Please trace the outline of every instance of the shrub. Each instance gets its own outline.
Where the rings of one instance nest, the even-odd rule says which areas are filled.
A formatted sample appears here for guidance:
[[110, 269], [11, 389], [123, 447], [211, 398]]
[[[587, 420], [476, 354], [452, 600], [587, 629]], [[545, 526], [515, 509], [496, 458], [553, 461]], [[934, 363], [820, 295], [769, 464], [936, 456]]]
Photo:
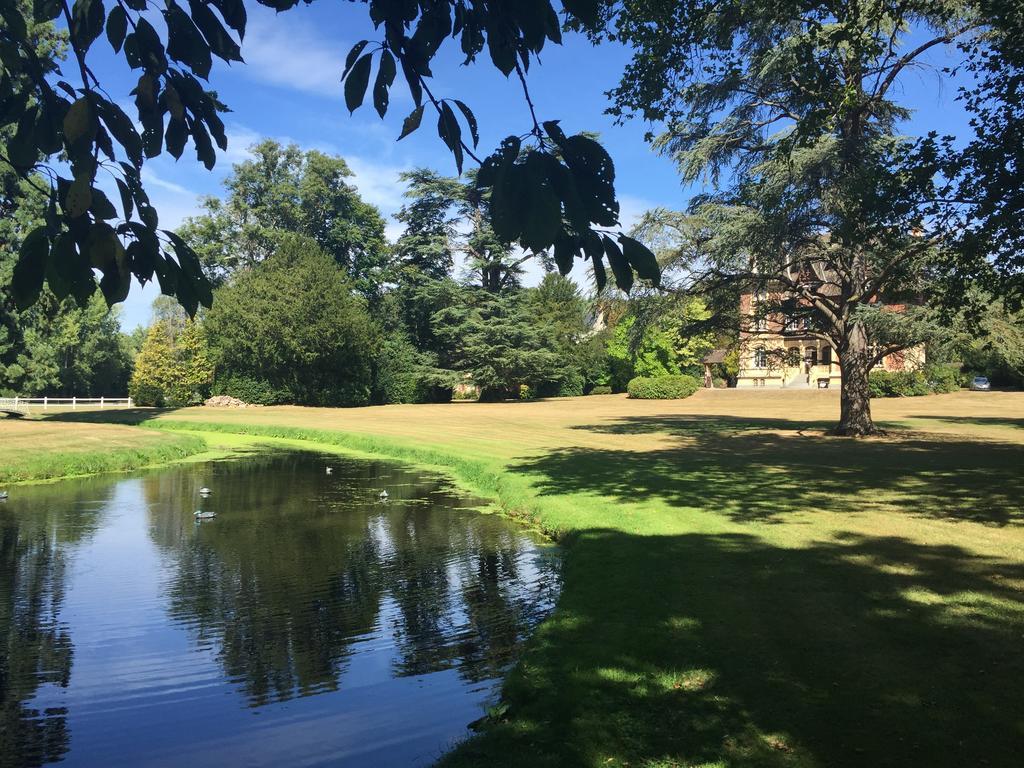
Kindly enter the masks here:
[[612, 387], [608, 385], [598, 385], [593, 387], [589, 394], [594, 395], [601, 395], [612, 394]]
[[585, 379], [581, 374], [575, 371], [571, 371], [562, 381], [557, 396], [562, 397], [573, 397], [584, 395]]
[[630, 398], [641, 399], [680, 399], [688, 397], [695, 393], [700, 387], [700, 383], [695, 377], [686, 375], [671, 375], [673, 376], [647, 377], [636, 377], [628, 383], [627, 390]]
[[932, 391], [936, 393], [948, 393], [956, 391], [960, 388], [960, 383], [959, 379], [960, 375], [958, 366], [949, 364], [936, 364], [926, 366], [925, 371], [925, 376]]
[[148, 406], [163, 407], [165, 404], [164, 399], [163, 388], [160, 386], [151, 382], [143, 381], [133, 378], [129, 389], [129, 393], [134, 404], [138, 406]]
[[534, 387], [537, 397], [574, 397], [583, 395], [586, 382], [583, 376], [576, 371], [569, 371], [562, 380], [541, 382]]
[[268, 405], [280, 404], [289, 402], [293, 399], [288, 391], [274, 387], [267, 381], [239, 374], [216, 379], [213, 389], [213, 394], [231, 396], [249, 404]]
[[927, 395], [933, 392], [923, 371], [891, 371], [879, 370], [869, 373], [869, 393], [871, 397], [902, 397]]
[[179, 329], [169, 320], [158, 320], [149, 330], [135, 361], [135, 366], [129, 384], [129, 394], [138, 405], [179, 407], [204, 402], [213, 376], [213, 369], [209, 359], [205, 337], [201, 325], [188, 321]]
[[714, 377], [712, 381], [714, 388], [728, 388], [728, 382], [725, 378], [719, 377]]

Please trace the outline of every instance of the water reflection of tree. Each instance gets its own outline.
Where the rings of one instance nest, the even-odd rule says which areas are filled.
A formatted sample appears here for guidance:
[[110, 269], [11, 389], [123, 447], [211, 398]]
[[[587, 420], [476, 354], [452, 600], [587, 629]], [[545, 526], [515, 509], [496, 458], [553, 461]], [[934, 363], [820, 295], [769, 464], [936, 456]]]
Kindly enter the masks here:
[[508, 667], [526, 636], [550, 605], [557, 578], [551, 563], [531, 563], [534, 573], [523, 574], [523, 562], [531, 557], [527, 543], [522, 534], [503, 520], [482, 516], [463, 518], [454, 526], [442, 516], [416, 511], [406, 514], [391, 531], [397, 541], [404, 533], [419, 540], [402, 549], [406, 559], [400, 568], [389, 569], [388, 590], [398, 604], [399, 616], [395, 629], [398, 652], [395, 668], [397, 675], [415, 675], [455, 668], [466, 680], [477, 681], [496, 678]]
[[[395, 675], [413, 675], [453, 668], [472, 681], [494, 677], [505, 668], [546, 603], [521, 582], [526, 543], [521, 534], [503, 520], [462, 514], [455, 523], [449, 509], [457, 504], [442, 481], [371, 462], [336, 462], [334, 475], [326, 476], [319, 458], [297, 454], [215, 465], [212, 476], [202, 477], [194, 472], [164, 473], [147, 480], [152, 536], [174, 562], [169, 590], [171, 616], [192, 628], [201, 644], [214, 648], [226, 675], [238, 682], [252, 706], [337, 687], [357, 641], [386, 624], [397, 640]], [[213, 523], [196, 527], [191, 520], [199, 485], [207, 483], [215, 490], [209, 504], [219, 515]], [[385, 484], [392, 490], [388, 504], [377, 504], [376, 493]]]
[[83, 481], [54, 488], [19, 489], [19, 500], [0, 506], [0, 766], [37, 766], [60, 759], [68, 751], [70, 737], [65, 708], [48, 708], [42, 712], [31, 705], [42, 685], [69, 686], [74, 650], [69, 632], [57, 619], [64, 599], [68, 547], [90, 537], [98, 527], [102, 505], [94, 501], [103, 490], [93, 481]]
[[[147, 489], [151, 513], [151, 536], [174, 560], [174, 575], [168, 587], [171, 617], [191, 627], [201, 644], [213, 647], [227, 677], [238, 682], [253, 707], [336, 686], [354, 640], [374, 623], [379, 599], [379, 578], [373, 574], [380, 556], [364, 535], [364, 521], [358, 516], [328, 514], [315, 503], [322, 485], [308, 458], [288, 457], [219, 464], [212, 479], [204, 480], [193, 473], [164, 474], [153, 478]], [[206, 505], [220, 514], [213, 523], [197, 527], [192, 521], [199, 486], [208, 481], [216, 490]]]

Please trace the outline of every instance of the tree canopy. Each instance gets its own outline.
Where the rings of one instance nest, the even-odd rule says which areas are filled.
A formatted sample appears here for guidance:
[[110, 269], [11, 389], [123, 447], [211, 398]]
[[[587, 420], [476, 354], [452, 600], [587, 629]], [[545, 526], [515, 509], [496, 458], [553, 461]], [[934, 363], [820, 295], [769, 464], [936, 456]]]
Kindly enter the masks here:
[[225, 183], [227, 198], [206, 197], [203, 202], [206, 214], [187, 219], [178, 232], [197, 254], [209, 278], [218, 285], [234, 270], [254, 266], [272, 254], [283, 236], [300, 233], [311, 238], [342, 267], [360, 291], [369, 295], [380, 282], [380, 273], [388, 259], [388, 245], [384, 236], [384, 221], [379, 211], [362, 200], [356, 189], [346, 182], [353, 174], [343, 159], [314, 150], [303, 151], [293, 144], [286, 146], [272, 140], [264, 140], [250, 147], [252, 158], [234, 165]]
[[[939, 265], [948, 264], [955, 237], [933, 217], [943, 164], [934, 147], [902, 134], [901, 124], [910, 114], [897, 98], [901, 79], [930, 49], [981, 34], [982, 24], [975, 9], [952, 0], [785, 3], [744, 0], [730, 2], [656, 3], [625, 1], [594, 34], [597, 38], [610, 31], [637, 50], [614, 94], [612, 112], [624, 117], [635, 114], [666, 125], [654, 145], [676, 161], [684, 181], [711, 180], [710, 189], [694, 198], [686, 226], [668, 222], [688, 244], [677, 249], [677, 266], [689, 271], [691, 289], [756, 294], [762, 315], [782, 314], [801, 323], [802, 333], [828, 341], [836, 350], [843, 368], [840, 433], [865, 434], [873, 431], [867, 389], [867, 372], [885, 355], [922, 342], [931, 326], [916, 304]], [[904, 312], [880, 312], [883, 303], [903, 304]], [[742, 332], [759, 333], [750, 322]]]

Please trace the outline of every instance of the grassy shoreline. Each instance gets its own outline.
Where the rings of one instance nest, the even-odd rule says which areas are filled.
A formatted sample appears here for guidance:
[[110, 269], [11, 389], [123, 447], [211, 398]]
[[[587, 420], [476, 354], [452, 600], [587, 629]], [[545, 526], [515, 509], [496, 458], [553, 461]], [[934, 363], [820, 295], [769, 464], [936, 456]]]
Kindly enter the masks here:
[[502, 691], [508, 714], [440, 759], [443, 766], [699, 766], [703, 768], [817, 768], [866, 765], [1015, 766], [1024, 744], [1024, 659], [1018, 651], [1024, 625], [1024, 395], [979, 399], [966, 394], [881, 403], [878, 416], [897, 432], [889, 439], [852, 441], [824, 436], [820, 428], [837, 403], [817, 392], [786, 396], [702, 393], [682, 402], [658, 403], [597, 398], [555, 403], [394, 407], [344, 410], [283, 408], [217, 413], [201, 409], [135, 415], [149, 426], [204, 435], [239, 434], [384, 457], [446, 471], [469, 491], [493, 499], [506, 514], [533, 522], [564, 545], [563, 590], [555, 613], [539, 627]]
[[25, 422], [5, 423], [3, 428], [4, 446], [0, 451], [0, 484], [9, 485], [48, 482], [109, 472], [125, 472], [188, 459], [209, 452], [206, 442], [199, 436], [167, 434], [157, 438], [149, 431], [132, 427], [91, 425], [90, 429], [71, 429], [69, 434], [62, 433], [79, 425], [64, 425], [59, 429], [44, 422]]

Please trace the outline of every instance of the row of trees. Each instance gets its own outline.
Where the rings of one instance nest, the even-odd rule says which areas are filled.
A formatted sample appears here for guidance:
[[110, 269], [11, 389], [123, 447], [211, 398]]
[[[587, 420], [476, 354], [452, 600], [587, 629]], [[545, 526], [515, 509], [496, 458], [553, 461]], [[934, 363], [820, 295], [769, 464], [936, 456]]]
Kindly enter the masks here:
[[175, 320], [160, 310], [138, 358], [132, 392], [139, 402], [182, 404], [199, 401], [209, 392], [234, 396], [248, 402], [341, 405], [448, 400], [457, 389], [476, 388], [481, 399], [585, 394], [597, 386], [620, 392], [634, 375], [673, 374], [694, 366], [713, 344], [711, 335], [680, 336], [685, 322], [708, 314], [697, 298], [634, 334], [635, 308], [612, 288], [587, 299], [574, 282], [551, 271], [534, 289], [522, 286], [523, 264], [529, 256], [495, 234], [487, 216], [488, 198], [479, 194], [471, 177], [460, 181], [422, 168], [405, 173], [406, 202], [396, 216], [405, 228], [395, 244], [385, 241], [383, 217], [349, 185], [350, 171], [342, 158], [267, 141], [252, 147], [252, 158], [236, 165], [227, 180], [225, 197], [204, 200], [205, 213], [188, 220], [178, 232], [201, 258], [205, 272], [216, 285], [214, 306], [189, 322], [180, 310]]
[[[674, 287], [719, 308], [736, 292], [786, 288], [786, 311], [803, 316], [812, 333], [833, 346], [844, 366], [839, 434], [872, 433], [866, 374], [879, 357], [934, 338], [947, 320], [927, 310], [960, 308], [977, 284], [1021, 304], [1020, 86], [1024, 19], [1019, 4], [998, 0], [824, 0], [792, 4], [754, 0], [676, 3], [633, 1], [476, 4], [453, 1], [424, 4], [370, 2], [366, 7], [382, 39], [356, 43], [343, 69], [345, 103], [352, 112], [368, 99], [383, 117], [391, 88], [404, 81], [416, 106], [405, 120], [402, 136], [420, 127], [428, 107], [438, 115], [437, 131], [461, 172], [467, 157], [480, 164], [471, 192], [459, 200], [480, 219], [473, 227], [485, 261], [512, 241], [531, 252], [549, 252], [564, 273], [578, 256], [591, 260], [599, 286], [605, 281], [605, 263], [624, 290], [638, 277], [657, 284], [661, 273], [651, 253], [636, 241], [606, 229], [619, 224], [613, 164], [593, 137], [565, 134], [559, 124], [536, 116], [525, 75], [546, 44], [560, 44], [564, 31], [584, 31], [596, 44], [610, 38], [626, 43], [634, 54], [610, 100], [609, 113], [648, 120], [654, 145], [676, 161], [685, 182], [708, 182], [689, 208], [676, 266], [688, 275]], [[4, 161], [49, 196], [47, 221], [23, 234], [11, 289], [21, 309], [37, 301], [44, 281], [58, 296], [86, 297], [95, 288], [91, 268], [103, 272], [99, 286], [110, 304], [125, 296], [131, 275], [156, 280], [191, 311], [212, 301], [210, 273], [184, 239], [163, 231], [140, 181], [144, 160], [166, 149], [178, 158], [190, 139], [207, 168], [226, 145], [220, 100], [199, 82], [210, 77], [212, 57], [238, 62], [246, 20], [241, 0], [223, 0], [216, 14], [170, 4], [159, 32], [131, 6], [78, 14], [65, 5], [11, 0], [1, 6], [0, 128], [9, 138]], [[478, 125], [468, 104], [432, 95], [430, 62], [455, 42], [472, 64], [486, 48], [496, 69], [522, 83], [533, 126], [507, 138], [488, 158], [477, 157]], [[390, 280], [364, 275], [378, 270], [370, 230], [337, 228], [316, 205], [329, 193], [316, 184], [334, 171], [307, 157], [297, 206], [281, 212], [272, 229], [306, 229], [368, 299], [375, 322], [387, 319], [368, 292]], [[974, 136], [907, 135], [904, 83], [943, 48], [958, 51], [958, 64], [941, 73], [967, 72], [960, 97], [975, 126]], [[142, 73], [134, 94], [142, 134], [104, 89], [85, 59], [104, 26], [112, 49]], [[82, 82], [77, 89], [59, 78], [54, 50], [40, 44], [39, 28], [64, 15]], [[516, 264], [512, 259], [482, 273], [484, 290], [499, 296]], [[123, 219], [97, 182], [102, 168], [118, 178]], [[878, 311], [887, 302], [907, 303], [919, 310], [898, 314]], [[284, 11], [295, 2], [260, 1]], [[495, 252], [485, 240], [489, 230], [499, 242]], [[234, 234], [248, 237], [244, 220]]]
[[[397, 215], [405, 230], [394, 245], [386, 241], [381, 213], [360, 199], [344, 159], [267, 141], [252, 148], [253, 158], [237, 165], [226, 182], [226, 196], [204, 200], [205, 213], [187, 221], [180, 231], [202, 257], [203, 268], [217, 286], [214, 306], [191, 321], [177, 303], [166, 296], [156, 301], [152, 326], [125, 336], [99, 296], [80, 308], [71, 297], [60, 301], [47, 289], [31, 309], [17, 311], [6, 292], [0, 351], [0, 379], [5, 394], [122, 394], [127, 387], [139, 403], [182, 405], [200, 402], [213, 392], [259, 403], [291, 402], [324, 405], [448, 400], [460, 385], [476, 385], [482, 399], [585, 394], [594, 390], [624, 392], [630, 378], [701, 372], [700, 361], [710, 349], [735, 342], [736, 296], [636, 289], [629, 298], [611, 283], [588, 297], [571, 281], [550, 271], [535, 289], [522, 286], [524, 254], [494, 235], [475, 185], [419, 168], [404, 175], [407, 201]], [[931, 358], [958, 361], [1005, 384], [1019, 383], [1024, 368], [1021, 319], [990, 301], [981, 320], [962, 317], [928, 349]], [[684, 241], [678, 233], [691, 219], [661, 211], [647, 217], [640, 228], [668, 266], [670, 287]], [[0, 224], [0, 234], [9, 244], [26, 225], [13, 216]], [[17, 255], [9, 245], [0, 252], [0, 267], [9, 275]], [[734, 372], [727, 363], [718, 372], [724, 379]], [[16, 212], [24, 218], [32, 209], [23, 203]]]

